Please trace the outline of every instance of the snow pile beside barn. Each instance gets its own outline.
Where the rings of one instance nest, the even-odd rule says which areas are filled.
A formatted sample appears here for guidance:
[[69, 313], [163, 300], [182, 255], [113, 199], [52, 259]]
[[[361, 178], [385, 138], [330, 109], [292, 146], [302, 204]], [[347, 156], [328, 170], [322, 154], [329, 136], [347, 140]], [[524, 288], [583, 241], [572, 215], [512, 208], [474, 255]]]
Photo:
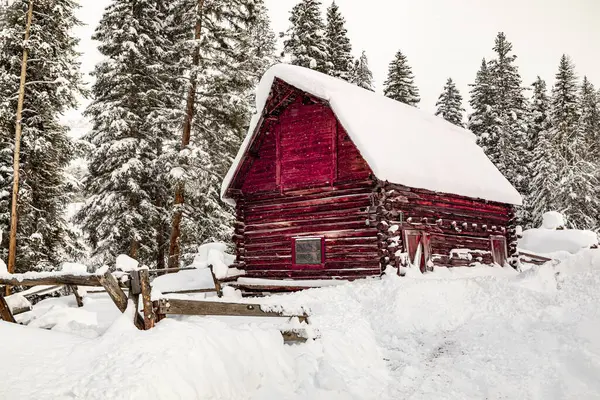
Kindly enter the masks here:
[[598, 246], [598, 237], [595, 232], [584, 230], [570, 229], [566, 229], [564, 217], [559, 212], [548, 212], [543, 215], [542, 227], [538, 228], [530, 229], [523, 232], [518, 244], [519, 248], [523, 250], [539, 254], [553, 254], [558, 255], [565, 252], [572, 254], [576, 253], [583, 249]]
[[[210, 317], [168, 318], [149, 331], [136, 331], [129, 315], [121, 316], [113, 304], [110, 319], [100, 305], [99, 293], [85, 297], [83, 311], [96, 314], [98, 324], [105, 327], [98, 337], [86, 336], [77, 324], [65, 324], [51, 331], [0, 323], [0, 349], [16, 373], [5, 373], [0, 383], [0, 399], [75, 397], [89, 399], [143, 398], [154, 399], [186, 398], [243, 399], [370, 399], [510, 398], [531, 399], [597, 398], [600, 391], [600, 314], [596, 311], [600, 300], [600, 250], [588, 249], [566, 257], [560, 263], [535, 266], [522, 273], [498, 267], [459, 268], [400, 278], [391, 267], [383, 279], [368, 279], [340, 285], [261, 299], [264, 307], [296, 312], [302, 307], [310, 309], [310, 328], [318, 339], [299, 345], [285, 345], [277, 328], [261, 320]], [[56, 306], [66, 298], [45, 300], [34, 307]], [[92, 323], [80, 314], [77, 321], [82, 325]], [[56, 332], [65, 329], [78, 334]]]

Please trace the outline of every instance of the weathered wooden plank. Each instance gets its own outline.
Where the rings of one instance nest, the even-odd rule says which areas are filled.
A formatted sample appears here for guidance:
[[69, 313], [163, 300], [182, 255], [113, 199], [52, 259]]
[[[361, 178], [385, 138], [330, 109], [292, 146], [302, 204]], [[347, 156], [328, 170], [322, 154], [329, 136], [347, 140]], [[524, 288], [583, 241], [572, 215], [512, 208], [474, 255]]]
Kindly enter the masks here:
[[139, 273], [139, 278], [141, 285], [141, 294], [144, 308], [143, 312], [144, 318], [144, 325], [146, 330], [153, 328], [155, 326], [156, 320], [151, 298], [151, 287], [149, 279], [149, 275], [148, 270], [143, 269], [138, 271], [133, 271]]
[[115, 304], [121, 312], [125, 312], [128, 302], [127, 297], [121, 288], [118, 281], [116, 279], [110, 272], [106, 272], [105, 274], [98, 277], [101, 286], [103, 286]]
[[68, 275], [59, 274], [50, 276], [45, 274], [40, 273], [40, 277], [31, 277], [31, 274], [26, 275], [14, 274], [9, 277], [0, 277], [0, 285], [21, 286], [55, 285], [65, 285], [88, 286], [102, 286], [100, 282], [100, 275]]
[[159, 314], [197, 315], [204, 316], [235, 316], [258, 317], [286, 317], [291, 318], [295, 317], [299, 318], [300, 322], [307, 322], [307, 315], [289, 315], [277, 312], [263, 311], [259, 304], [231, 303], [193, 300], [171, 299], [160, 299], [158, 309]]
[[210, 265], [209, 267], [211, 274], [216, 293], [217, 293], [218, 297], [222, 297], [223, 296], [223, 292], [221, 283], [214, 273], [214, 269], [213, 265]]
[[128, 301], [132, 302], [134, 306], [134, 320], [133, 322], [136, 327], [140, 330], [144, 330], [145, 328], [145, 324], [144, 319], [139, 313], [139, 300], [140, 294], [134, 294], [131, 288], [128, 292]]
[[16, 321], [8, 305], [5, 300], [1, 292], [0, 295], [0, 318], [5, 321], [7, 322], [16, 323]]
[[76, 285], [69, 285], [68, 287], [73, 294], [76, 300], [77, 306], [79, 307], [83, 307], [83, 301], [81, 296], [78, 291], [78, 289]]

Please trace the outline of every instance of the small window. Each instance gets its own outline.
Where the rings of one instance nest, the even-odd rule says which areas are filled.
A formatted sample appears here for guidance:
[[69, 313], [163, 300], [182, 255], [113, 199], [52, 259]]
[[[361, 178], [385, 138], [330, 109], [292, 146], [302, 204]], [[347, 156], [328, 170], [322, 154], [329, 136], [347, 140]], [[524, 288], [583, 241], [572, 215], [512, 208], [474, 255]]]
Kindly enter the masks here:
[[309, 237], [305, 238], [293, 238], [293, 264], [299, 266], [322, 265], [324, 262], [324, 238], [320, 237]]

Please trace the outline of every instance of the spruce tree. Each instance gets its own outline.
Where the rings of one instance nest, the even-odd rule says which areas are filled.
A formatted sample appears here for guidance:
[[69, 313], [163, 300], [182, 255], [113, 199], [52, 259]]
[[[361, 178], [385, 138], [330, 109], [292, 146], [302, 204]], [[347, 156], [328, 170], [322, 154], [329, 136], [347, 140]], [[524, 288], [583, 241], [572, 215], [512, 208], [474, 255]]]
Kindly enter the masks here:
[[529, 150], [533, 151], [536, 147], [538, 143], [538, 137], [540, 132], [549, 128], [550, 120], [549, 121], [550, 100], [548, 95], [546, 82], [538, 76], [536, 80], [532, 84], [533, 92], [530, 104], [528, 130], [529, 133], [527, 141]]
[[375, 91], [374, 86], [373, 79], [373, 75], [369, 68], [368, 61], [365, 51], [362, 51], [361, 55], [359, 59], [355, 60], [354, 64], [350, 72], [350, 77], [349, 81], [354, 84], [358, 86], [371, 91]]
[[[485, 96], [489, 98], [471, 99], [471, 103], [477, 106], [475, 110], [476, 117], [470, 121], [469, 126], [477, 129], [478, 142], [488, 157], [522, 195], [526, 205], [528, 200], [528, 180], [529, 176], [528, 163], [531, 158], [527, 146], [527, 116], [528, 110], [521, 83], [521, 78], [515, 63], [516, 55], [512, 54], [512, 45], [501, 31], [496, 37], [493, 49], [496, 54], [478, 74], [478, 78], [484, 81], [485, 86], [479, 88], [482, 93], [474, 93], [481, 98]], [[523, 221], [528, 221], [527, 206], [519, 210], [519, 218]]]
[[[545, 156], [554, 162], [550, 168], [555, 169], [557, 177], [555, 182], [548, 180], [545, 186], [533, 188], [540, 193], [536, 195], [536, 200], [548, 210], [556, 210], [562, 212], [566, 217], [568, 226], [573, 228], [590, 229], [596, 229], [598, 224], [597, 217], [600, 207], [600, 201], [597, 194], [598, 181], [596, 160], [590, 160], [585, 144], [585, 135], [580, 125], [583, 108], [578, 95], [578, 88], [574, 65], [567, 55], [562, 55], [555, 83], [552, 92], [550, 114], [550, 121], [552, 125], [548, 148]], [[583, 93], [594, 90], [587, 83]], [[541, 178], [536, 180], [534, 184], [542, 184]]]
[[579, 116], [578, 126], [580, 142], [576, 151], [583, 155], [583, 158], [593, 161], [595, 160], [600, 162], [597, 151], [600, 144], [600, 103], [593, 85], [586, 76], [584, 76], [579, 95]]
[[600, 110], [595, 89], [592, 83], [584, 76], [579, 95], [579, 107], [578, 111], [579, 117], [573, 148], [576, 155], [575, 165], [580, 171], [580, 176], [576, 178], [575, 188], [577, 196], [572, 201], [573, 210], [570, 219], [571, 225], [588, 229], [597, 230], [600, 226], [600, 159], [597, 152], [598, 140], [600, 132]]
[[467, 128], [475, 134], [479, 145], [483, 147], [483, 143], [487, 140], [489, 131], [493, 123], [492, 110], [493, 99], [492, 84], [487, 62], [485, 59], [483, 59], [479, 71], [477, 72], [474, 84], [471, 84], [470, 99], [469, 103], [473, 111], [468, 117], [468, 121]]
[[384, 84], [384, 95], [397, 101], [416, 107], [420, 101], [419, 92], [414, 82], [414, 78], [411, 67], [408, 64], [406, 56], [400, 51], [398, 51], [395, 56], [394, 60], [389, 64], [388, 75], [387, 79]]
[[449, 122], [460, 127], [464, 127], [463, 120], [463, 114], [465, 110], [462, 106], [462, 97], [460, 93], [452, 79], [448, 78], [442, 93], [440, 95], [436, 104], [437, 109], [435, 115], [440, 116]]
[[286, 33], [284, 43], [284, 54], [289, 56], [291, 64], [313, 69], [325, 73], [329, 73], [332, 67], [328, 62], [327, 50], [325, 40], [325, 25], [322, 18], [320, 8], [322, 3], [318, 0], [302, 0], [291, 10], [289, 19], [290, 25]]
[[[190, 144], [183, 149], [178, 142], [174, 147], [173, 170], [174, 183], [185, 181], [185, 199], [180, 242], [182, 258], [187, 260], [196, 250], [198, 245], [208, 241], [228, 241], [231, 235], [233, 220], [232, 208], [219, 200], [220, 185], [239, 148], [247, 129], [254, 102], [254, 89], [266, 69], [277, 62], [275, 33], [271, 30], [266, 8], [261, 0], [234, 0], [206, 3], [201, 16], [203, 26], [199, 43], [201, 55], [196, 66], [192, 61], [194, 46], [193, 38], [195, 19], [188, 16], [196, 14], [197, 0], [177, 0], [174, 4], [172, 26], [180, 31], [176, 40], [180, 63], [185, 71], [195, 71], [197, 79], [196, 98], [194, 105], [194, 114]], [[185, 80], [180, 91], [188, 93], [189, 80]], [[220, 44], [227, 43], [226, 47]]]
[[328, 73], [332, 76], [346, 80], [350, 80], [353, 61], [351, 53], [352, 49], [345, 25], [345, 20], [341, 14], [334, 0], [331, 5], [327, 10], [327, 19], [325, 35], [325, 40], [327, 55], [328, 69]]
[[561, 154], [567, 161], [571, 161], [576, 157], [575, 150], [573, 146], [577, 124], [579, 119], [578, 88], [577, 78], [574, 65], [569, 57], [563, 54], [559, 64], [559, 69], [555, 77], [556, 81], [552, 89], [551, 106], [551, 122], [556, 129], [558, 137], [555, 140]]
[[[74, 233], [65, 220], [65, 213], [70, 198], [63, 172], [73, 157], [73, 144], [69, 137], [69, 128], [60, 122], [61, 114], [77, 105], [76, 97], [83, 92], [76, 48], [78, 40], [73, 34], [73, 28], [80, 24], [74, 14], [78, 4], [72, 0], [41, 0], [34, 3], [33, 18], [30, 38], [28, 42], [29, 56], [22, 123], [23, 129], [20, 156], [21, 181], [19, 187], [16, 271], [54, 269], [65, 259], [75, 259], [81, 255]], [[0, 22], [0, 135], [0, 230], [6, 232], [9, 225], [13, 170], [12, 165], [15, 128], [15, 118], [19, 86], [25, 23], [29, 0], [15, 0], [5, 11]], [[6, 256], [6, 246], [2, 244], [2, 258]]]
[[125, 253], [147, 264], [154, 264], [156, 257], [157, 221], [165, 210], [157, 202], [163, 192], [159, 159], [166, 141], [171, 140], [168, 127], [174, 93], [173, 71], [165, 58], [170, 56], [173, 46], [165, 31], [166, 11], [159, 0], [116, 0], [106, 9], [93, 37], [100, 42], [99, 50], [106, 58], [95, 67], [96, 82], [93, 87], [94, 100], [85, 112], [93, 122], [92, 130], [83, 138], [95, 146], [89, 157], [89, 174], [84, 183], [86, 203], [76, 215], [91, 245], [94, 263], [112, 263], [118, 254]]
[[530, 103], [527, 145], [532, 159], [529, 165], [530, 177], [528, 185], [529, 200], [526, 205], [528, 220], [522, 222], [525, 229], [540, 226], [543, 213], [547, 211], [548, 205], [544, 203], [551, 195], [557, 182], [556, 157], [553, 151], [551, 139], [552, 135], [549, 116], [550, 102], [545, 81], [538, 76], [536, 80], [532, 85], [533, 91], [532, 98]]

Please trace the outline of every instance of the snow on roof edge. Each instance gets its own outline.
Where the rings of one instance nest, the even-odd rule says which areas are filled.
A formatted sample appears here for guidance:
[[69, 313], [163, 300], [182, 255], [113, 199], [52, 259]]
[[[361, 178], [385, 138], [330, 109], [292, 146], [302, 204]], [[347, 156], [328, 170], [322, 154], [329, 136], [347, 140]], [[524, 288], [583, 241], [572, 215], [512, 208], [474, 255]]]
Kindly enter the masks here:
[[[225, 196], [247, 149], [254, 137], [275, 78], [279, 78], [290, 85], [328, 102], [334, 113], [378, 179], [417, 188], [516, 205], [522, 205], [522, 197], [493, 164], [475, 142], [475, 136], [469, 131], [451, 124], [443, 119], [341, 80], [306, 68], [285, 64], [279, 64], [270, 68], [264, 75], [257, 88], [256, 99], [257, 114], [253, 116], [246, 136], [221, 186], [221, 199], [234, 206], [236, 201]], [[435, 157], [424, 160], [411, 146], [424, 150], [434, 148], [431, 152]], [[453, 151], [459, 156], [448, 161], [448, 156]], [[400, 145], [410, 150], [397, 149]], [[365, 104], [372, 106], [365, 110]], [[383, 140], [374, 142], [373, 138]]]

